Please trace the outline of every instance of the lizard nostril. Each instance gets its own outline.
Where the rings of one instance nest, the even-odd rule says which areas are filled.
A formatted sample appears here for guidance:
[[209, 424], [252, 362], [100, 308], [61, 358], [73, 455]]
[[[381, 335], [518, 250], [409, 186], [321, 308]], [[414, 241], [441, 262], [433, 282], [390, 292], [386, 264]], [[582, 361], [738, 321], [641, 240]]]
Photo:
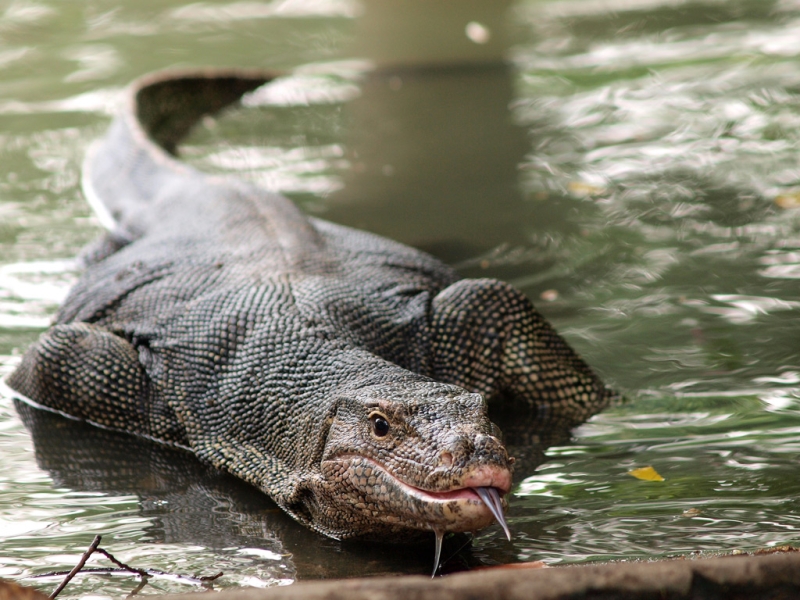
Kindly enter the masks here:
[[440, 460], [441, 464], [447, 467], [451, 466], [453, 461], [453, 457], [452, 453], [448, 452], [442, 452], [440, 456]]

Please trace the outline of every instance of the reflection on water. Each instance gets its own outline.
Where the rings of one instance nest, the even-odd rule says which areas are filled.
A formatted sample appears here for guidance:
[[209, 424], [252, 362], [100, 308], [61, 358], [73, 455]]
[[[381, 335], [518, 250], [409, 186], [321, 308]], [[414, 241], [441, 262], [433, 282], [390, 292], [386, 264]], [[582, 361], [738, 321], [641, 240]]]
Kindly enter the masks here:
[[[23, 349], [35, 339], [76, 274], [68, 261], [99, 231], [77, 188], [79, 165], [85, 146], [103, 130], [121, 87], [138, 74], [169, 65], [231, 65], [297, 68], [290, 76], [251, 95], [244, 107], [205, 121], [182, 151], [185, 159], [206, 169], [246, 176], [290, 195], [309, 212], [426, 247], [470, 276], [500, 277], [521, 287], [596, 369], [628, 398], [577, 430], [571, 444], [498, 414], [515, 453], [523, 458], [510, 508], [511, 544], [496, 527], [450, 545], [448, 569], [526, 560], [564, 562], [722, 551], [800, 542], [800, 487], [794, 474], [800, 445], [800, 291], [800, 171], [795, 153], [800, 136], [800, 6], [784, 1], [557, 0], [519, 2], [514, 8], [514, 68], [369, 70], [369, 63], [345, 49], [360, 9], [351, 2], [75, 2], [0, 2], [0, 142], [0, 375], [10, 372]], [[275, 585], [303, 578], [394, 572], [429, 573], [433, 547], [352, 546], [321, 538], [290, 522], [263, 495], [184, 456], [48, 416], [24, 414], [30, 433], [7, 399], [0, 404], [0, 575], [34, 583], [33, 574], [72, 567], [97, 532], [110, 552], [133, 564], [190, 574], [226, 571], [220, 586]], [[134, 581], [92, 577], [77, 582], [70, 595], [116, 596], [134, 589]], [[626, 472], [651, 464], [666, 481], [638, 481]], [[184, 583], [155, 580], [145, 591], [185, 591]], [[533, 470], [545, 445], [548, 462]]]

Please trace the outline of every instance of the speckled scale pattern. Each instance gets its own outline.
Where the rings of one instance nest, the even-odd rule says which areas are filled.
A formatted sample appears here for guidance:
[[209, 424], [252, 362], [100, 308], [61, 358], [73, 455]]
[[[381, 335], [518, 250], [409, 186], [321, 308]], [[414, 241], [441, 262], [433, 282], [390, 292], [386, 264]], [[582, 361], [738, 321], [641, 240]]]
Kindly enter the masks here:
[[[133, 86], [131, 107], [114, 124], [87, 164], [89, 186], [116, 218], [113, 232], [84, 256], [89, 264], [57, 315], [56, 325], [28, 350], [9, 385], [36, 403], [104, 427], [125, 431], [189, 449], [206, 461], [260, 487], [298, 521], [328, 536], [397, 539], [422, 531], [478, 529], [491, 521], [468, 515], [455, 503], [428, 503], [408, 493], [408, 486], [437, 493], [457, 489], [478, 469], [510, 470], [512, 462], [488, 417], [487, 404], [510, 401], [543, 417], [576, 424], [607, 404], [612, 395], [519, 292], [496, 280], [460, 280], [455, 272], [428, 255], [380, 237], [305, 216], [286, 199], [238, 181], [209, 176], [180, 164], [149, 140], [133, 114], [141, 114], [148, 90], [165, 82], [186, 103], [193, 102], [192, 85], [199, 81], [207, 98], [217, 84], [223, 97], [232, 96], [223, 79], [207, 73], [198, 76], [157, 78]], [[389, 423], [389, 435], [376, 436], [370, 419], [377, 413]], [[202, 115], [202, 109], [187, 104], [187, 114]], [[228, 82], [245, 76], [227, 74]]]
[[461, 280], [440, 293], [434, 301], [433, 326], [436, 335], [434, 377], [485, 395], [490, 403], [508, 401], [534, 412], [542, 419], [553, 419], [576, 425], [593, 414], [610, 399], [609, 391], [587, 366], [536, 310], [528, 298], [508, 284], [495, 280]]

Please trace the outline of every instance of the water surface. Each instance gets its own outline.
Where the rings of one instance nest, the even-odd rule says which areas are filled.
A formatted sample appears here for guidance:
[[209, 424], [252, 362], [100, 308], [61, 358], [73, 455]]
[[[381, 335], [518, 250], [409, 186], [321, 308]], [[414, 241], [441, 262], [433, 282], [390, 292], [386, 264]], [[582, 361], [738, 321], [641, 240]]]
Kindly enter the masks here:
[[[104, 131], [124, 84], [140, 74], [170, 66], [236, 65], [288, 69], [292, 75], [250, 96], [243, 106], [202, 124], [181, 151], [185, 159], [207, 170], [237, 174], [289, 195], [313, 215], [374, 231], [433, 252], [468, 276], [500, 277], [519, 286], [597, 371], [627, 398], [546, 451], [548, 460], [534, 472], [520, 472], [510, 504], [511, 544], [497, 527], [482, 531], [466, 549], [455, 539], [446, 550], [446, 570], [532, 560], [554, 563], [656, 558], [691, 552], [743, 551], [800, 542], [800, 484], [794, 476], [800, 444], [800, 291], [800, 170], [796, 164], [800, 126], [800, 5], [786, 1], [521, 1], [513, 9], [511, 67], [370, 71], [347, 50], [359, 11], [349, 2], [293, 2], [281, 13], [275, 4], [251, 2], [18, 2], [0, 2], [0, 376], [10, 372], [24, 350], [42, 331], [77, 273], [71, 259], [101, 231], [79, 191], [80, 161], [88, 143]], [[183, 455], [53, 417], [18, 412], [8, 398], [0, 406], [0, 575], [50, 591], [58, 578], [35, 579], [38, 574], [71, 568], [96, 534], [103, 534], [103, 546], [132, 565], [188, 574], [225, 573], [215, 587], [267, 586], [320, 577], [429, 572], [433, 548], [358, 546], [324, 539], [297, 526], [258, 492]], [[85, 576], [72, 583], [61, 597], [118, 597], [137, 588], [133, 577]], [[193, 590], [186, 582], [157, 577], [138, 593]], [[640, 481], [626, 473], [651, 464], [665, 481]]]

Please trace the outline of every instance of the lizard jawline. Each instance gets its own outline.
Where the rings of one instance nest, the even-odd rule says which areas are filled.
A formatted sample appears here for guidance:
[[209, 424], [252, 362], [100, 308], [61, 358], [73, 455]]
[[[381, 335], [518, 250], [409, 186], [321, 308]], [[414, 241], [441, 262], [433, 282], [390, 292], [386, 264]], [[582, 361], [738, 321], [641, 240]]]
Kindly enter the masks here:
[[[376, 501], [375, 490], [386, 484], [401, 492], [414, 507], [410, 510], [388, 510], [375, 517], [381, 521], [404, 525], [412, 529], [422, 530], [463, 531], [474, 531], [490, 525], [496, 520], [491, 511], [472, 488], [483, 486], [493, 486], [502, 497], [510, 489], [510, 474], [507, 470], [482, 466], [472, 470], [460, 478], [459, 486], [445, 491], [437, 491], [425, 490], [404, 482], [392, 474], [386, 467], [374, 460], [360, 455], [349, 455], [335, 457], [324, 462], [346, 464], [353, 470], [356, 462], [372, 468], [375, 476], [384, 481], [365, 487], [359, 486], [352, 482], [366, 503], [371, 504], [370, 500]], [[406, 503], [394, 502], [399, 507]]]

